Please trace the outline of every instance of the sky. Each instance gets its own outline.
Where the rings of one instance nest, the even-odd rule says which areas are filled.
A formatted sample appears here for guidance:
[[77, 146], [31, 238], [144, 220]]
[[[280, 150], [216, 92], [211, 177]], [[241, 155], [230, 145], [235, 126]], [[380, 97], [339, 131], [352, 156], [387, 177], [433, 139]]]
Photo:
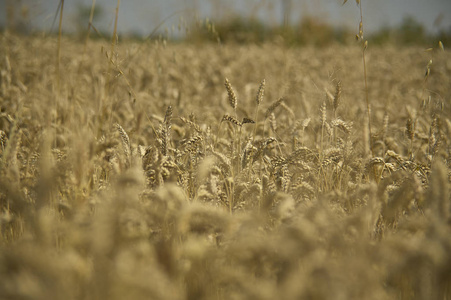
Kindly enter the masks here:
[[[282, 0], [121, 0], [119, 9], [118, 32], [123, 33], [136, 33], [145, 36], [151, 32], [162, 22], [161, 30], [172, 29], [177, 35], [179, 24], [184, 29], [184, 24], [193, 22], [197, 19], [203, 19], [208, 18], [212, 20], [229, 17], [232, 13], [238, 13], [244, 16], [250, 16], [257, 17], [269, 24], [279, 24], [283, 23]], [[430, 32], [436, 32], [440, 29], [451, 31], [451, 0], [361, 0], [364, 14], [364, 24], [366, 32], [376, 31], [384, 26], [396, 26], [407, 16], [412, 16], [418, 21]], [[335, 26], [345, 26], [349, 28], [358, 28], [360, 15], [355, 0], [350, 0], [343, 6], [343, 0], [292, 0], [290, 19], [293, 23], [307, 15], [316, 17]], [[31, 29], [50, 31], [60, 0], [0, 0], [0, 25], [5, 25], [7, 18], [7, 3], [16, 3], [16, 19], [24, 19]], [[63, 18], [63, 29], [67, 31], [74, 31], [80, 23], [77, 13], [81, 6], [90, 7], [93, 0], [65, 0]], [[99, 29], [110, 31], [113, 29], [115, 12], [119, 0], [96, 0], [96, 6], [101, 8], [102, 13], [101, 17], [94, 19], [94, 25]], [[52, 29], [57, 28], [57, 21]]]

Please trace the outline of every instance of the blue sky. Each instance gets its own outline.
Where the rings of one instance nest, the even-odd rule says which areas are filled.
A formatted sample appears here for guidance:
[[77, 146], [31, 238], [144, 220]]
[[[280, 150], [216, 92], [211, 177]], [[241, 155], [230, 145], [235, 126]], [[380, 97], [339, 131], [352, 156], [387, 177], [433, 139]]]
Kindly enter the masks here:
[[[234, 11], [246, 16], [254, 15], [271, 24], [281, 23], [283, 17], [281, 0], [120, 0], [118, 32], [125, 33], [135, 32], [145, 35], [149, 33], [162, 21], [175, 12], [179, 12], [165, 22], [162, 28], [176, 28], [180, 22], [192, 22], [197, 17], [214, 19], [228, 16]], [[399, 24], [405, 16], [412, 16], [424, 25], [427, 30], [433, 32], [440, 29], [451, 30], [451, 0], [362, 0], [364, 15], [365, 28], [367, 32], [374, 31], [385, 25], [392, 26]], [[359, 12], [354, 0], [350, 0], [342, 7], [342, 0], [292, 0], [291, 20], [295, 21], [306, 15], [311, 15], [324, 20], [335, 26], [343, 25], [352, 28], [358, 28]], [[31, 23], [31, 27], [40, 29], [49, 30], [60, 0], [0, 0], [0, 24], [5, 24], [6, 16], [6, 1], [20, 2], [23, 9], [19, 12], [26, 13]], [[103, 8], [103, 15], [101, 19], [94, 20], [94, 25], [104, 30], [112, 30], [117, 0], [96, 0], [96, 6]], [[80, 5], [91, 6], [92, 0], [65, 0], [64, 15], [64, 29], [69, 31], [74, 29], [77, 21], [77, 9]]]

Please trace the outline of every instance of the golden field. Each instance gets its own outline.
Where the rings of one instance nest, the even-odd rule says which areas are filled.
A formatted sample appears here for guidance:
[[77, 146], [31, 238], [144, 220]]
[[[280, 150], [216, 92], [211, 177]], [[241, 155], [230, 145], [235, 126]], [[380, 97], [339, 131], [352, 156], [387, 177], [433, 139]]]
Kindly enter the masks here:
[[0, 299], [451, 299], [451, 213], [450, 208], [451, 136], [451, 53], [438, 47], [426, 50], [419, 47], [370, 46], [365, 51], [371, 131], [368, 129], [361, 44], [321, 47], [289, 47], [276, 41], [253, 45], [153, 41], [142, 43], [121, 40], [114, 46], [102, 41], [81, 42], [64, 36], [59, 49], [55, 37], [20, 37], [6, 33], [0, 35], [0, 230]]

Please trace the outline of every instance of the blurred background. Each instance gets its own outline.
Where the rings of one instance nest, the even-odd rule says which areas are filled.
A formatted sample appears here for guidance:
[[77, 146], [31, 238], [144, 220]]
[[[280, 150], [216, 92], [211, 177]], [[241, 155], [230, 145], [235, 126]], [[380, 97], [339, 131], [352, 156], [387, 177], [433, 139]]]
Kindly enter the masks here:
[[[169, 39], [208, 39], [225, 41], [232, 40], [240, 42], [248, 41], [253, 42], [280, 36], [294, 43], [307, 43], [308, 41], [319, 44], [332, 40], [345, 42], [344, 37], [350, 32], [357, 32], [360, 17], [358, 8], [354, 0], [350, 0], [343, 6], [343, 0], [151, 0], [122, 0], [119, 9], [118, 31], [120, 35], [139, 39], [152, 34]], [[429, 43], [438, 39], [445, 43], [451, 34], [451, 1], [447, 0], [375, 0], [363, 2], [365, 34], [370, 36], [376, 42]], [[0, 27], [25, 34], [46, 33], [56, 33], [58, 26], [57, 13], [61, 0], [0, 0]], [[66, 0], [64, 4], [63, 29], [66, 34], [83, 34], [87, 29], [93, 0]], [[110, 36], [113, 29], [117, 0], [96, 0], [93, 24], [98, 36]]]

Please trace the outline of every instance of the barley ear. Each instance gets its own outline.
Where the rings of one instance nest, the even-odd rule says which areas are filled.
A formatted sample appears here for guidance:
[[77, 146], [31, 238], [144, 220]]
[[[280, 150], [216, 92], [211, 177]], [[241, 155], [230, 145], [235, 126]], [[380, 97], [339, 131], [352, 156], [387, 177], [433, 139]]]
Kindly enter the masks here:
[[225, 114], [222, 119], [221, 122], [227, 121], [231, 123], [241, 127], [242, 125], [243, 124], [234, 117], [227, 114]]
[[130, 164], [131, 146], [128, 134], [126, 132], [122, 127], [122, 126], [117, 123], [116, 122], [114, 126], [119, 133], [120, 134], [123, 147], [123, 150], [128, 164]]
[[236, 109], [237, 107], [237, 98], [235, 93], [228, 79], [226, 77], [225, 81], [225, 85], [228, 95], [228, 99], [230, 104], [233, 109]]
[[260, 105], [263, 99], [265, 87], [265, 79], [262, 80], [257, 93], [256, 100], [257, 105]]
[[278, 100], [271, 104], [271, 105], [267, 110], [265, 114], [265, 119], [267, 119], [273, 112], [284, 100], [284, 98], [282, 97], [278, 99]]
[[326, 101], [323, 101], [322, 105], [321, 106], [320, 111], [321, 123], [324, 125], [326, 123], [327, 117], [327, 110]]
[[244, 117], [241, 123], [244, 124], [251, 123], [249, 124], [254, 124], [257, 123], [253, 120], [249, 118]]

